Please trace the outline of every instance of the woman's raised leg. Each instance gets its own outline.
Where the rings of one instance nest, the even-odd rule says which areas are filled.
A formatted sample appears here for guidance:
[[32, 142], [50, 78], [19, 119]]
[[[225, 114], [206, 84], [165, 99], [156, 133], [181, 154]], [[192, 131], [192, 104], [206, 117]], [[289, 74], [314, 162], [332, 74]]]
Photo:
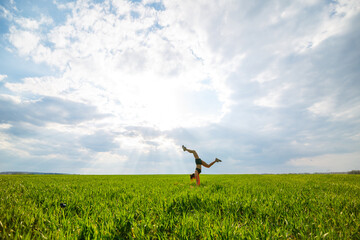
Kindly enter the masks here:
[[193, 154], [195, 158], [196, 159], [200, 158], [199, 157], [195, 150], [192, 150], [188, 149], [183, 145], [182, 147], [184, 151], [186, 151]]
[[210, 168], [211, 166], [217, 162], [221, 162], [221, 160], [217, 158], [214, 160], [214, 161], [209, 164], [208, 164], [204, 161], [202, 161], [202, 166], [207, 167], [205, 168]]

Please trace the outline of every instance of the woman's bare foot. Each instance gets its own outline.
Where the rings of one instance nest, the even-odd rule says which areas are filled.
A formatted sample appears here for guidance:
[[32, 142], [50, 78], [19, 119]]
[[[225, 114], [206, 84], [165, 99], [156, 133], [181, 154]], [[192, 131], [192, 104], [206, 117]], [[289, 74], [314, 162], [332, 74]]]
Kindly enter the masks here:
[[217, 158], [214, 160], [217, 162], [221, 162], [223, 161]]
[[183, 151], [186, 151], [186, 148], [183, 144], [182, 147]]

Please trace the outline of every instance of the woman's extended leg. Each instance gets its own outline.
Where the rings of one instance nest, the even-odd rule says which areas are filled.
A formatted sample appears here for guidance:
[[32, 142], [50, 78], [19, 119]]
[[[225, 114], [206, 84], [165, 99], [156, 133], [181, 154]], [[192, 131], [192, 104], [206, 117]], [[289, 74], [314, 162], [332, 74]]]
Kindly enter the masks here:
[[209, 164], [208, 164], [204, 161], [202, 161], [202, 166], [207, 167], [205, 168], [210, 168], [213, 164], [217, 162], [221, 162], [221, 160], [217, 158], [214, 160], [214, 161]]
[[182, 146], [183, 150], [193, 154], [196, 160], [197, 159], [199, 158], [199, 157], [195, 150], [192, 150], [188, 149], [184, 146]]

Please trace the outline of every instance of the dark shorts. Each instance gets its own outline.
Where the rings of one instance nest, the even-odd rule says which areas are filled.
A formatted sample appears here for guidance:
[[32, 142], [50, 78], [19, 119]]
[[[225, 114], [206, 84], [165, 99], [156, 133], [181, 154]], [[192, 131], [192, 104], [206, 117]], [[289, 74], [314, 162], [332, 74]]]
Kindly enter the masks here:
[[198, 164], [202, 164], [202, 160], [200, 159], [195, 159], [195, 163]]
[[199, 175], [201, 173], [201, 169], [200, 168], [196, 168], [196, 172], [197, 170]]

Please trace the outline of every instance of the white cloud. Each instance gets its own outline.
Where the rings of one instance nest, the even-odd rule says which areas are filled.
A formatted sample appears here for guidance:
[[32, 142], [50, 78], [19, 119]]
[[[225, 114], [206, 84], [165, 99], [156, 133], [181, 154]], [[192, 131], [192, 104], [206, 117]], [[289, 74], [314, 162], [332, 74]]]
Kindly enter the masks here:
[[22, 28], [30, 29], [34, 29], [34, 30], [39, 28], [39, 22], [35, 21], [37, 20], [26, 18], [19, 18], [15, 20], [17, 24], [18, 23]]
[[[0, 131], [0, 150], [2, 150], [11, 154], [17, 157], [23, 157], [21, 158], [31, 157], [31, 147], [27, 144], [31, 142], [27, 139], [15, 138], [4, 133]], [[1, 130], [3, 129], [7, 129], [12, 126], [5, 125]], [[36, 140], [33, 142], [36, 143]]]
[[61, 3], [60, 3], [56, 0], [53, 1], [53, 2], [57, 7], [58, 8], [62, 10], [67, 9], [73, 9], [75, 5], [75, 2]]
[[20, 96], [5, 94], [0, 94], [0, 99], [3, 98], [1, 99], [10, 100], [12, 102], [17, 103], [21, 103], [22, 100]]
[[126, 156], [122, 156], [115, 153], [107, 152], [101, 152], [97, 153], [95, 158], [96, 162], [95, 164], [98, 164], [102, 165], [105, 163], [110, 165], [115, 164], [122, 163], [128, 160]]
[[128, 157], [126, 156], [120, 155], [116, 153], [106, 152], [101, 152], [96, 154], [87, 166], [80, 169], [80, 173], [83, 174], [117, 174], [121, 173], [125, 174], [127, 173], [125, 169], [124, 168], [124, 163], [128, 162]]
[[36, 33], [29, 31], [20, 30], [15, 28], [16, 27], [11, 27], [10, 30], [9, 37], [9, 41], [14, 45], [12, 46], [16, 47], [19, 52], [19, 54], [25, 56], [29, 56], [32, 52], [32, 51], [36, 49], [39, 43], [40, 39], [40, 37]]
[[9, 76], [6, 75], [1, 75], [0, 73], [0, 82], [4, 80]]
[[[219, 121], [229, 109], [231, 103], [229, 99], [230, 91], [224, 82], [229, 72], [234, 70], [244, 56], [237, 56], [227, 61], [212, 56], [204, 43], [198, 43], [202, 49], [207, 51], [207, 55], [195, 56], [199, 52], [193, 42], [198, 37], [188, 29], [183, 29], [181, 34], [173, 32], [172, 19], [162, 20], [163, 29], [150, 29], [159, 19], [161, 14], [152, 9], [140, 4], [133, 4], [129, 2], [113, 3], [125, 8], [116, 8], [117, 15], [109, 11], [106, 5], [92, 4], [85, 2], [77, 2], [71, 16], [64, 25], [57, 26], [40, 38], [35, 32], [23, 31], [12, 28], [9, 39], [22, 55], [26, 54], [37, 62], [45, 62], [50, 65], [58, 67], [64, 74], [60, 77], [25, 78], [22, 83], [6, 84], [8, 88], [16, 92], [30, 92], [35, 94], [53, 96], [61, 94], [62, 98], [90, 103], [97, 106], [104, 111], [120, 116], [125, 124], [136, 124], [154, 126], [164, 129], [182, 126], [198, 126]], [[196, 97], [199, 93], [210, 98], [215, 107], [208, 107], [204, 101]], [[42, 39], [48, 39], [55, 47], [50, 49], [44, 45]], [[130, 10], [139, 11], [139, 18], [131, 18]], [[183, 100], [185, 95], [188, 100], [185, 106]], [[123, 19], [119, 17], [119, 12], [125, 15]], [[26, 42], [20, 40], [26, 37], [30, 40]], [[206, 78], [211, 81], [205, 82]]]
[[280, 107], [285, 103], [282, 101], [282, 97], [286, 90], [290, 88], [290, 84], [283, 84], [285, 85], [274, 89], [271, 89], [267, 95], [258, 99], [254, 100], [254, 104], [259, 106], [272, 108], [276, 108]]
[[10, 11], [5, 8], [2, 6], [0, 6], [0, 17], [2, 17], [6, 19], [11, 20], [13, 19], [13, 16]]
[[326, 154], [318, 156], [301, 158], [292, 159], [286, 163], [289, 165], [301, 168], [302, 167], [309, 167], [315, 171], [327, 170], [332, 172], [347, 171], [356, 169], [360, 169], [360, 152], [353, 152], [355, 153], [337, 154]]
[[7, 129], [12, 128], [10, 127], [13, 125], [9, 124], [4, 123], [6, 124], [3, 123], [1, 124], [0, 125], [0, 129]]
[[334, 106], [334, 102], [333, 99], [329, 98], [330, 99], [326, 99], [319, 102], [314, 103], [313, 105], [308, 108], [308, 110], [314, 114], [321, 116], [327, 116], [332, 114]]
[[255, 81], [260, 83], [261, 84], [267, 82], [273, 81], [274, 80], [278, 77], [276, 73], [272, 70], [266, 70], [266, 71], [259, 73], [256, 77], [251, 80], [251, 81]]
[[354, 102], [346, 103], [346, 102], [341, 105], [340, 105], [336, 101], [334, 97], [328, 97], [324, 99], [311, 105], [307, 110], [309, 111], [316, 116], [329, 118], [332, 120], [336, 121], [340, 121], [355, 120], [359, 118], [360, 114], [360, 106]]
[[310, 28], [312, 31], [305, 35], [300, 37], [296, 42], [298, 46], [297, 49], [301, 52], [305, 51], [310, 48], [314, 48], [318, 46], [325, 40], [331, 37], [348, 31], [349, 22], [353, 16], [360, 12], [360, 5], [359, 1], [353, 0], [341, 0], [328, 5], [324, 9], [321, 21], [317, 24], [315, 28]]
[[61, 95], [64, 91], [70, 88], [69, 84], [71, 84], [65, 79], [61, 79], [50, 76], [49, 76], [44, 77], [24, 78], [22, 83], [6, 83], [5, 86], [12, 91], [21, 93], [24, 92], [32, 92], [30, 93], [46, 96], [57, 96]]

